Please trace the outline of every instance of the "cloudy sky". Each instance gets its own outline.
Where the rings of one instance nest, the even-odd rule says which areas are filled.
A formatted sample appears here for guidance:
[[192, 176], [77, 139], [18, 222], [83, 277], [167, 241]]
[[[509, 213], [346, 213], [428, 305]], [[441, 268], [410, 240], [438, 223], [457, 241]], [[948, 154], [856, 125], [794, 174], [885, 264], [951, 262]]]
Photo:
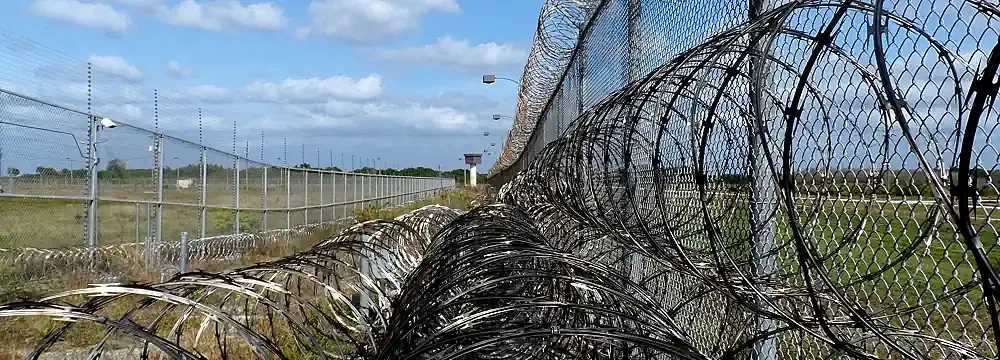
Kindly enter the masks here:
[[341, 154], [381, 159], [393, 166], [461, 167], [461, 153], [481, 151], [501, 141], [511, 120], [492, 121], [492, 113], [509, 114], [513, 111], [516, 87], [508, 82], [485, 87], [480, 81], [484, 71], [517, 78], [526, 59], [542, 0], [487, 1], [481, 0], [297, 0], [291, 1], [219, 0], [13, 0], [5, 3], [0, 32], [7, 54], [0, 54], [0, 61], [13, 65], [0, 72], [0, 85], [69, 106], [85, 106], [85, 62], [94, 67], [94, 112], [145, 127], [153, 127], [153, 89], [157, 90], [160, 103], [160, 127], [168, 134], [197, 139], [197, 109], [201, 107], [209, 144], [230, 151], [232, 122], [238, 123], [240, 143], [249, 138], [252, 158], [258, 160], [261, 131], [265, 137], [265, 159], [273, 163], [283, 156], [282, 138], [287, 138], [291, 162], [301, 161], [301, 144], [306, 144], [306, 162], [314, 163], [320, 149], [322, 166], [327, 164], [331, 150], [337, 164]]

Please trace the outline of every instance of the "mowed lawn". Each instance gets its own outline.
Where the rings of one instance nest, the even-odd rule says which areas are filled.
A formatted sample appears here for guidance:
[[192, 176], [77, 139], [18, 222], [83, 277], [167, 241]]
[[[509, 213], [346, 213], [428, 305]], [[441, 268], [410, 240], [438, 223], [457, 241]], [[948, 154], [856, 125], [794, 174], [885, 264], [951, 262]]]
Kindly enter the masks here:
[[[768, 222], [773, 230], [775, 266], [781, 285], [793, 289], [786, 305], [808, 313], [807, 304], [792, 224], [815, 256], [821, 270], [814, 268], [810, 271], [814, 286], [829, 300], [831, 286], [837, 289], [853, 307], [872, 316], [876, 323], [892, 328], [914, 330], [924, 335], [973, 345], [980, 353], [991, 354], [995, 351], [986, 339], [990, 339], [989, 314], [983, 299], [976, 263], [950, 215], [932, 201], [886, 196], [865, 199], [830, 196], [801, 195], [794, 200], [795, 214], [791, 216], [784, 203], [773, 205], [778, 214]], [[719, 260], [713, 253], [702, 218], [704, 211], [712, 224], [717, 243], [715, 249], [729, 253], [719, 258], [746, 262], [760, 261], [751, 259], [750, 206], [747, 194], [720, 192], [708, 194], [708, 206], [704, 207], [697, 192], [680, 190], [663, 193], [665, 215], [655, 208], [655, 200], [650, 192], [637, 192], [636, 202], [651, 226], [659, 226], [657, 217], [664, 216], [672, 220], [662, 225], [673, 227], [675, 236], [685, 236], [684, 242], [698, 261], [713, 263]], [[983, 199], [972, 218], [987, 257], [994, 268], [1000, 268], [1000, 249], [997, 244], [1000, 210], [996, 208], [996, 199]], [[782, 348], [788, 350], [806, 347], [826, 347], [808, 339], [781, 338]], [[826, 301], [829, 315], [847, 318], [847, 310]], [[888, 354], [889, 349], [871, 340], [871, 351], [877, 354]], [[934, 358], [946, 356], [938, 347], [920, 349]]]
[[[11, 197], [0, 197], [0, 248], [62, 248], [86, 245], [86, 200], [73, 200]], [[284, 211], [285, 206], [298, 207], [344, 202], [384, 195], [388, 189], [383, 182], [377, 189], [372, 178], [366, 178], [363, 194], [360, 181], [356, 188], [352, 177], [345, 183], [343, 175], [335, 180], [327, 176], [321, 186], [317, 178], [290, 184], [272, 184], [268, 185], [267, 208], [275, 210], [268, 211], [267, 229], [273, 229], [323, 221], [331, 221], [351, 216], [354, 210], [363, 208], [359, 203], [325, 207], [321, 213], [320, 209]], [[144, 203], [154, 201], [156, 195], [153, 187], [141, 184], [105, 185], [100, 191], [101, 199], [98, 203], [98, 245], [143, 242], [150, 232], [151, 222], [155, 222], [155, 205]], [[163, 240], [177, 240], [182, 232], [188, 232], [193, 239], [201, 234], [200, 207], [201, 192], [198, 188], [179, 189], [173, 185], [164, 189], [163, 223]], [[259, 181], [240, 184], [241, 231], [247, 232], [263, 230], [264, 224], [264, 191]], [[209, 208], [206, 221], [206, 236], [230, 234], [235, 231], [235, 211], [228, 209]], [[84, 197], [85, 189], [81, 186], [63, 186], [19, 184], [15, 188], [18, 194], [25, 195]], [[206, 202], [209, 206], [230, 207], [235, 206], [235, 193], [231, 184], [215, 182], [208, 185]], [[382, 200], [379, 205], [387, 205], [388, 201]]]

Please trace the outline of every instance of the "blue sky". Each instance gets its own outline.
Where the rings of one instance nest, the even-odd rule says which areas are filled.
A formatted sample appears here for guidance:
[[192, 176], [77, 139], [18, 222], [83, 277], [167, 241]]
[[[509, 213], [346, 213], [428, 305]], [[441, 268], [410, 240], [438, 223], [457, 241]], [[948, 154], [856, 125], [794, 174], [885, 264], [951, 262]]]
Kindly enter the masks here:
[[196, 137], [196, 108], [204, 108], [209, 145], [230, 150], [232, 122], [238, 122], [240, 140], [249, 139], [254, 150], [264, 130], [266, 161], [278, 162], [282, 136], [288, 139], [292, 163], [300, 160], [301, 144], [306, 144], [307, 161], [314, 164], [317, 150], [381, 158], [393, 166], [461, 167], [460, 154], [481, 151], [493, 143], [501, 143], [511, 120], [491, 121], [491, 113], [509, 114], [514, 110], [516, 87], [508, 82], [485, 87], [479, 80], [485, 71], [518, 78], [528, 53], [542, 1], [430, 0], [321, 0], [303, 1], [205, 0], [18, 0], [6, 3], [0, 32], [33, 41], [49, 49], [36, 49], [30, 54], [7, 53], [5, 61], [18, 63], [25, 69], [0, 71], [0, 85], [69, 106], [86, 106], [78, 90], [80, 64], [90, 61], [95, 67], [94, 111], [141, 126], [152, 127], [152, 90], [160, 93], [161, 126], [166, 133], [187, 138]]

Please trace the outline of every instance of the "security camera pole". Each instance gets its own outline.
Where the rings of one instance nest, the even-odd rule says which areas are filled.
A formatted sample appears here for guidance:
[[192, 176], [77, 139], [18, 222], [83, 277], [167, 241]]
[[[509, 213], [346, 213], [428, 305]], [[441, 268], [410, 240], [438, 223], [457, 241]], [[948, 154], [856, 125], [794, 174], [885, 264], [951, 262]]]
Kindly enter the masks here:
[[477, 165], [481, 164], [482, 154], [468, 153], [464, 154], [465, 158], [465, 163], [470, 166], [469, 171], [469, 185], [475, 187], [477, 184]]

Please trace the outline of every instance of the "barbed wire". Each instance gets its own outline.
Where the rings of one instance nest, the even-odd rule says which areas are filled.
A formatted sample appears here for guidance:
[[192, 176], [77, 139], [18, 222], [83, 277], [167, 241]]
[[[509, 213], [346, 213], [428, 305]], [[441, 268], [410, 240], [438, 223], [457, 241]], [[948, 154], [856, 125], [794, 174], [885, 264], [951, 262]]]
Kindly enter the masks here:
[[[347, 346], [361, 353], [374, 347], [371, 329], [380, 327], [389, 306], [386, 291], [399, 288], [403, 276], [416, 265], [430, 240], [426, 236], [458, 216], [458, 212], [439, 206], [427, 206], [390, 221], [370, 221], [353, 226], [340, 235], [324, 241], [307, 251], [285, 258], [224, 273], [191, 272], [179, 275], [163, 283], [147, 285], [129, 284], [107, 284], [63, 292], [35, 301], [18, 302], [0, 306], [0, 317], [39, 317], [65, 322], [39, 341], [29, 356], [58, 351], [58, 347], [72, 331], [90, 331], [92, 325], [106, 330], [107, 334], [94, 341], [87, 351], [95, 358], [120, 356], [142, 358], [156, 354], [174, 358], [229, 358], [245, 356], [263, 358], [288, 358], [289, 354], [301, 352], [331, 357], [331, 343]], [[371, 298], [365, 309], [349, 298], [362, 293]], [[65, 305], [74, 299], [83, 299], [81, 304]]]
[[[583, 113], [561, 137], [545, 146], [498, 195], [500, 204], [481, 206], [463, 215], [442, 207], [425, 208], [395, 220], [362, 223], [304, 253], [220, 274], [195, 271], [155, 285], [100, 285], [0, 307], [0, 318], [36, 317], [67, 322], [33, 343], [28, 355], [56, 352], [74, 334], [99, 326], [106, 334], [86, 349], [93, 358], [118, 356], [188, 358], [291, 358], [305, 353], [315, 357], [371, 359], [478, 358], [689, 359], [859, 358], [954, 359], [997, 357], [997, 234], [998, 112], [996, 108], [1000, 45], [994, 29], [1000, 10], [995, 4], [967, 0], [962, 6], [928, 7], [928, 3], [885, 5], [882, 1], [824, 0], [782, 4], [683, 53]], [[940, 18], [993, 35], [942, 40], [912, 17]]]
[[502, 171], [514, 163], [525, 146], [548, 102], [558, 88], [576, 49], [578, 40], [585, 26], [595, 14], [602, 0], [545, 0], [538, 22], [538, 27], [519, 86], [514, 122], [501, 152], [491, 170], [491, 174]]
[[[561, 138], [549, 144], [501, 193], [502, 201], [530, 210], [541, 228], [554, 228], [570, 236], [575, 253], [596, 254], [593, 260], [612, 259], [656, 293], [674, 316], [692, 319], [687, 329], [697, 349], [718, 359], [767, 352], [789, 358], [820, 358], [838, 355], [856, 358], [993, 358], [997, 356], [996, 216], [997, 130], [1000, 126], [995, 105], [1000, 48], [993, 26], [1000, 12], [995, 4], [967, 0], [962, 7], [926, 7], [926, 2], [908, 4], [936, 16], [985, 27], [977, 30], [994, 34], [973, 40], [940, 39], [911, 18], [915, 11], [896, 13], [881, 1], [847, 1], [800, 1], [779, 6], [753, 22], [725, 32], [675, 58], [640, 81], [616, 93], [580, 117]], [[705, 311], [706, 303], [721, 308], [718, 312]], [[962, 52], [971, 42], [976, 50]]]

